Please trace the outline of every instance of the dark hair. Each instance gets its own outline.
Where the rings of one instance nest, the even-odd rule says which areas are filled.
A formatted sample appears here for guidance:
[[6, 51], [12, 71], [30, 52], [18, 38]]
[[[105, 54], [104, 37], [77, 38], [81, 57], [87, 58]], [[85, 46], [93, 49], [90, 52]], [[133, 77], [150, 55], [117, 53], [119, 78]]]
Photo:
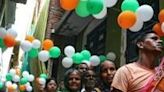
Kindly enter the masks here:
[[46, 78], [45, 90], [46, 88], [47, 90], [48, 84], [51, 80], [55, 81], [56, 85], [57, 83], [55, 78], [49, 78], [47, 80]]
[[80, 72], [76, 69], [74, 68], [70, 68], [69, 71], [68, 69], [64, 75], [64, 85], [66, 89], [70, 90], [69, 86], [68, 88], [68, 83], [70, 74], [74, 72], [75, 71], [79, 74], [80, 78], [81, 76]]

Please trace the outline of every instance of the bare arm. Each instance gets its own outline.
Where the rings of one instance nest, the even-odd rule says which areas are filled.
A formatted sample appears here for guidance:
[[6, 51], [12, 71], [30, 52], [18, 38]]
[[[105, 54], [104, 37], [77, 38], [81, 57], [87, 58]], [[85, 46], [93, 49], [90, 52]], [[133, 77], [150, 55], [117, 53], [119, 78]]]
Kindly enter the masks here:
[[115, 88], [112, 88], [111, 92], [124, 92], [122, 91], [121, 91]]

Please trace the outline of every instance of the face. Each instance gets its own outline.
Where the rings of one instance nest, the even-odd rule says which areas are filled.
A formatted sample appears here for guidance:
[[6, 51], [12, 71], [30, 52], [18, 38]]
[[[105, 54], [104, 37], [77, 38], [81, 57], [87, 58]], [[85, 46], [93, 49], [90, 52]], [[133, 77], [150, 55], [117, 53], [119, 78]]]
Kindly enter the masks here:
[[109, 61], [106, 61], [102, 63], [101, 70], [101, 77], [104, 82], [108, 85], [110, 85], [111, 84], [116, 71], [116, 69], [114, 63], [113, 63]]
[[142, 44], [140, 47], [146, 50], [153, 51], [161, 52], [163, 47], [162, 44], [162, 40], [160, 40], [160, 37], [154, 33], [150, 33], [148, 34], [147, 34], [143, 42], [141, 42]]
[[85, 75], [84, 77], [85, 81], [83, 82], [85, 82], [85, 86], [89, 88], [94, 88], [96, 83], [96, 75], [94, 71], [90, 70], [88, 70]]
[[45, 85], [41, 84], [38, 83], [38, 90], [40, 91], [44, 91], [44, 89]]
[[70, 90], [75, 91], [79, 90], [81, 86], [81, 77], [79, 72], [78, 71], [74, 71], [69, 75], [68, 82], [68, 86]]
[[52, 80], [47, 84], [47, 88], [48, 92], [52, 92], [56, 91], [57, 87], [57, 85], [55, 81], [53, 80]]
[[78, 69], [79, 71], [79, 72], [83, 73], [87, 71], [88, 70], [88, 66], [85, 64], [80, 64]]

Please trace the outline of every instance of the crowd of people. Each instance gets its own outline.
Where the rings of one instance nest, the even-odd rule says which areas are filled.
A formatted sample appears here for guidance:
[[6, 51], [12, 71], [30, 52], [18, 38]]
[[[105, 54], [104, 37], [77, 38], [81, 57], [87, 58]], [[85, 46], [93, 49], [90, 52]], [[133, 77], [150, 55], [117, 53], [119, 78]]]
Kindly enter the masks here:
[[[117, 70], [115, 65], [112, 61], [108, 60], [106, 60], [102, 63], [100, 64], [99, 68], [95, 70], [94, 67], [91, 66], [85, 63], [81, 63], [76, 67], [70, 69], [65, 73], [64, 80], [64, 87], [60, 88], [61, 87], [56, 84], [55, 80], [50, 82], [51, 81], [47, 81], [45, 88], [45, 92], [59, 92], [57, 91], [64, 92], [164, 92], [164, 86], [163, 88], [164, 82], [164, 60], [160, 59], [162, 58], [161, 53], [163, 50], [162, 41], [158, 35], [152, 31], [148, 31], [141, 34], [136, 38], [135, 43], [137, 48], [138, 54], [138, 58], [133, 63], [127, 64], [121, 67]], [[50, 91], [50, 89], [52, 89], [55, 91]], [[162, 63], [160, 65], [156, 65], [160, 63]], [[47, 84], [52, 84], [50, 85]]]

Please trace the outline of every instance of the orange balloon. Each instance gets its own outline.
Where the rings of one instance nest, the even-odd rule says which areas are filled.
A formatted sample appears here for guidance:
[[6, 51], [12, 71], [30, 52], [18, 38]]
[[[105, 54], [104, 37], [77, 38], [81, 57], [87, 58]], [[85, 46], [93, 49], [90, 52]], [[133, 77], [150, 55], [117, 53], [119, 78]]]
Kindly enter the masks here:
[[9, 92], [14, 92], [14, 87], [13, 89], [12, 85], [11, 85], [7, 87], [8, 91]]
[[158, 20], [160, 21], [160, 23], [164, 22], [164, 9], [163, 9], [159, 12], [158, 16]]
[[69, 11], [75, 9], [79, 1], [80, 0], [60, 0], [60, 4], [62, 8]]
[[3, 39], [5, 44], [7, 47], [11, 47], [15, 45], [16, 43], [15, 39], [12, 35], [8, 34], [6, 35], [5, 35], [4, 39]]
[[134, 13], [130, 11], [125, 11], [121, 13], [120, 13], [117, 19], [117, 21], [120, 27], [124, 28], [125, 29], [132, 27], [135, 23], [136, 21], [136, 17], [135, 13]]
[[29, 35], [27, 35], [25, 39], [26, 40], [27, 40], [31, 42], [35, 39], [33, 36]]
[[25, 85], [20, 85], [19, 87], [20, 91], [25, 91], [26, 89]]
[[156, 23], [153, 27], [153, 32], [154, 30], [157, 34], [158, 35], [161, 37], [164, 36], [164, 33], [161, 29], [161, 24], [160, 23]]
[[49, 39], [47, 39], [43, 41], [43, 48], [44, 50], [48, 50], [52, 47], [54, 46], [53, 41]]

